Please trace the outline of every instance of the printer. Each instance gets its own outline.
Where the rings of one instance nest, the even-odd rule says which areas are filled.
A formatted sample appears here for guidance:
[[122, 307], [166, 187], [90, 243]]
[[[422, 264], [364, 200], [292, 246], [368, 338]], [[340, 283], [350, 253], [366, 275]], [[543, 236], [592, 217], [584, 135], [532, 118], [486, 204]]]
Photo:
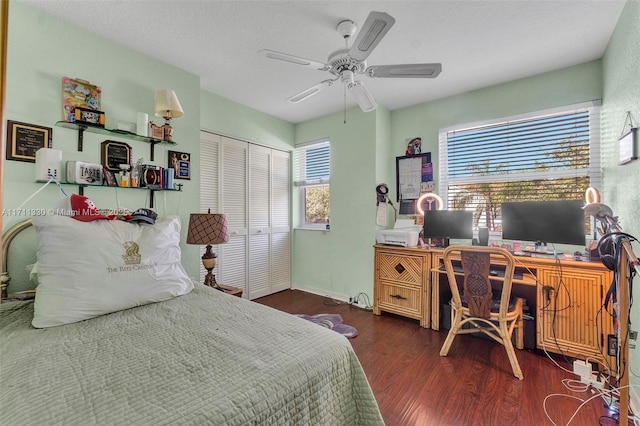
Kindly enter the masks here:
[[414, 221], [410, 219], [400, 219], [396, 221], [393, 229], [381, 230], [376, 231], [376, 242], [379, 244], [384, 244], [408, 247], [416, 247], [418, 242], [419, 234], [422, 228], [421, 226], [415, 225]]

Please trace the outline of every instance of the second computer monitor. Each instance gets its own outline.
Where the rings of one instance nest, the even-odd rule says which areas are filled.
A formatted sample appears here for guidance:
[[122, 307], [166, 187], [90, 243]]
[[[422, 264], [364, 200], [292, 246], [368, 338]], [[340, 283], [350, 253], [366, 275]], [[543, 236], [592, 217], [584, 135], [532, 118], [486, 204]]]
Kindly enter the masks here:
[[423, 232], [424, 238], [440, 239], [444, 240], [443, 246], [447, 246], [449, 239], [473, 239], [473, 212], [469, 211], [455, 210], [426, 210], [424, 214], [424, 223]]
[[518, 240], [549, 243], [557, 243], [584, 246], [586, 230], [585, 225], [585, 214], [582, 201], [548, 201], [538, 202], [507, 202], [502, 204], [502, 238], [506, 240]]

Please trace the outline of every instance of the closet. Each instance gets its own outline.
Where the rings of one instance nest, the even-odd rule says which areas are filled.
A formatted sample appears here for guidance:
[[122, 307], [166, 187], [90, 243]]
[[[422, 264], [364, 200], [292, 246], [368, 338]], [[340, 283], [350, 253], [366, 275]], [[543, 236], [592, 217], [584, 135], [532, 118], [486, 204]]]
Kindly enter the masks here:
[[[290, 274], [291, 242], [290, 222], [291, 166], [291, 153], [203, 131], [200, 140], [200, 210], [227, 214], [230, 236], [229, 242], [213, 248], [218, 255], [218, 262], [214, 271], [218, 283], [243, 288], [243, 297], [253, 299], [290, 288], [291, 282]], [[206, 271], [201, 267], [202, 281]]]

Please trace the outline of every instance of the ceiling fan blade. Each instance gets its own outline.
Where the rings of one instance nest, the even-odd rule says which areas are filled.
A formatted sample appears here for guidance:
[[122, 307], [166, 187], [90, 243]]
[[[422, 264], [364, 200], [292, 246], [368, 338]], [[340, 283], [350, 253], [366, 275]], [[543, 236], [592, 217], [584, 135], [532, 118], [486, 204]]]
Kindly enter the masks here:
[[355, 60], [359, 61], [363, 61], [369, 56], [372, 51], [386, 34], [395, 22], [394, 18], [387, 14], [382, 12], [371, 12], [367, 18], [363, 26], [357, 35], [349, 52], [349, 56]]
[[268, 58], [278, 60], [295, 64], [319, 70], [328, 70], [332, 67], [330, 65], [315, 61], [283, 53], [267, 49], [263, 49], [258, 52]]
[[359, 81], [349, 84], [348, 88], [358, 103], [360, 107], [363, 112], [369, 112], [374, 110], [377, 108], [377, 104], [375, 100], [371, 94], [365, 86], [360, 82]]
[[426, 63], [424, 64], [402, 64], [394, 65], [372, 66], [368, 67], [365, 71], [365, 74], [371, 77], [378, 78], [436, 78], [440, 73], [443, 66], [439, 63]]
[[292, 96], [285, 100], [293, 103], [297, 103], [306, 99], [319, 92], [326, 86], [331, 86], [338, 79], [327, 79]]

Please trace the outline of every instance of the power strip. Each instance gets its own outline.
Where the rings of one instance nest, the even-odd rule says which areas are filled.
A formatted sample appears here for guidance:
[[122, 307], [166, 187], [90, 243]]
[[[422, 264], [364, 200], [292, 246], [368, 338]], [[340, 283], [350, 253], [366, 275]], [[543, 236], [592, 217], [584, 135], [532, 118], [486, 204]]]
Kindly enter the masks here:
[[605, 382], [605, 378], [597, 372], [593, 372], [590, 377], [581, 377], [581, 382], [592, 386], [599, 389], [604, 389]]
[[602, 375], [597, 372], [592, 372], [592, 365], [586, 361], [580, 360], [574, 360], [573, 365], [573, 372], [580, 377], [581, 382], [592, 386], [599, 389], [604, 389], [605, 379]]

